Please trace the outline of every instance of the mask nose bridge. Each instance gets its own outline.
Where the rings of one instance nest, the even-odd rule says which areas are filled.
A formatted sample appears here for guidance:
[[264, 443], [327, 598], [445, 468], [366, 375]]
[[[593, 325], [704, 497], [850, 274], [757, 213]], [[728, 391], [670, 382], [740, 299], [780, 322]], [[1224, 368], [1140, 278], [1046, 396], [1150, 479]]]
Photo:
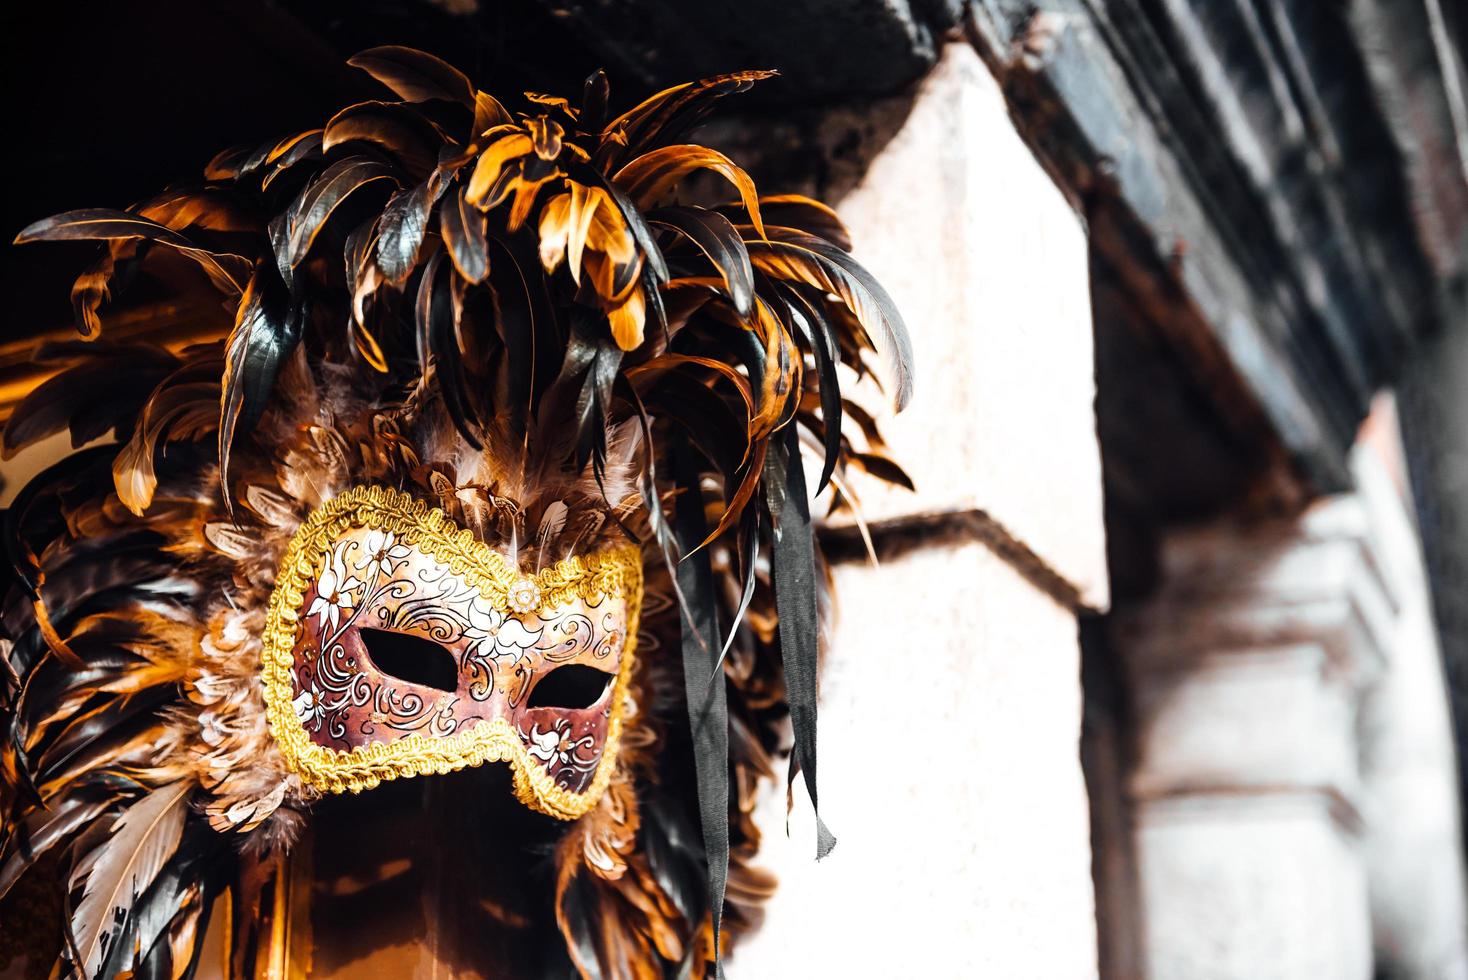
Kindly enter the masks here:
[[[521, 680], [511, 668], [503, 667], [495, 657], [484, 658], [493, 680], [492, 691], [485, 700], [471, 702], [475, 705], [474, 714], [483, 724], [501, 719], [513, 727], [528, 695], [529, 679]], [[460, 704], [469, 698], [468, 691], [471, 675], [465, 668], [466, 656], [474, 646], [485, 642], [484, 638], [461, 634], [450, 641], [435, 640], [453, 655], [458, 673]], [[519, 707], [511, 706], [511, 696], [523, 682], [528, 688], [519, 694]], [[507, 613], [506, 622], [519, 618], [513, 613]]]

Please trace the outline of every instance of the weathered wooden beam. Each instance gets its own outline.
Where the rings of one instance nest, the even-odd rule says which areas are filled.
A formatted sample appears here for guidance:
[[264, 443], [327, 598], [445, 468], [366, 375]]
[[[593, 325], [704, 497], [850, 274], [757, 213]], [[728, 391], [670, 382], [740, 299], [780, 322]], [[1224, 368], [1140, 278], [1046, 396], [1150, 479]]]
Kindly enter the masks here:
[[740, 3], [688, 3], [677, 0], [541, 0], [547, 7], [609, 59], [608, 67], [634, 75], [654, 87], [731, 70], [774, 67], [785, 79], [777, 85], [780, 98], [801, 101], [892, 93], [920, 77], [935, 61], [937, 48], [946, 30], [958, 22], [962, 0], [883, 0], [876, 2], [845, 0], [746, 0]]
[[[969, 8], [969, 33], [1005, 82], [1018, 123], [1090, 217], [1101, 271], [1122, 284], [1136, 314], [1112, 317], [1163, 338], [1218, 408], [1225, 429], [1259, 431], [1245, 403], [1253, 399], [1297, 472], [1317, 490], [1339, 489], [1349, 481], [1343, 458], [1372, 392], [1395, 376], [1404, 350], [1437, 321], [1441, 288], [1460, 272], [1429, 260], [1421, 227], [1414, 227], [1409, 201], [1423, 191], [1423, 169], [1402, 168], [1401, 145], [1431, 140], [1450, 118], [1446, 81], [1429, 62], [1391, 63], [1393, 72], [1411, 78], [1424, 97], [1415, 109], [1429, 119], [1404, 123], [1369, 67], [1358, 22], [1330, 5], [1187, 0], [1055, 0], [1037, 5], [1010, 0], [981, 0]], [[1442, 224], [1468, 220], [1468, 207], [1441, 190], [1432, 198]]]

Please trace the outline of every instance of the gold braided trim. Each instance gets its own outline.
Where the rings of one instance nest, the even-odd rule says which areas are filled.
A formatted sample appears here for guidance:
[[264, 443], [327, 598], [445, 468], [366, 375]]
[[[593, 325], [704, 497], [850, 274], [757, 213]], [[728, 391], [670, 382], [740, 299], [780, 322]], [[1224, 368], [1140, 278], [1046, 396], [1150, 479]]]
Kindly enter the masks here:
[[[269, 726], [289, 768], [316, 790], [333, 793], [371, 789], [384, 780], [452, 771], [499, 760], [512, 764], [516, 797], [527, 806], [560, 819], [575, 819], [592, 809], [605, 791], [615, 769], [633, 663], [642, 597], [641, 550], [634, 544], [622, 544], [585, 556], [572, 556], [534, 575], [522, 575], [509, 561], [436, 509], [391, 488], [358, 486], [317, 507], [296, 532], [282, 559], [268, 609], [263, 640], [262, 669]], [[451, 737], [431, 738], [416, 732], [390, 743], [373, 743], [344, 752], [314, 743], [293, 709], [291, 674], [305, 593], [326, 558], [331, 543], [352, 527], [391, 531], [400, 541], [418, 548], [478, 589], [497, 610], [511, 609], [511, 591], [529, 581], [538, 589], [539, 610], [550, 610], [577, 597], [589, 603], [605, 598], [626, 598], [628, 609], [625, 646], [612, 697], [612, 707], [604, 749], [591, 784], [579, 795], [557, 785], [547, 771], [533, 760], [513, 727], [504, 718], [480, 723]]]

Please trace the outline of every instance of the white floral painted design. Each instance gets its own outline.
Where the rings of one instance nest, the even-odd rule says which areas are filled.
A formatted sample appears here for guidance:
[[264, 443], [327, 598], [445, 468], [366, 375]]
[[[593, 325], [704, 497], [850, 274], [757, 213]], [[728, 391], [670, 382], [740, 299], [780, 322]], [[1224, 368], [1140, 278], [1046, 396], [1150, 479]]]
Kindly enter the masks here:
[[494, 608], [490, 601], [476, 592], [472, 592], [472, 597], [464, 611], [464, 616], [467, 621], [464, 631], [464, 636], [476, 639], [482, 639], [495, 636], [508, 618], [505, 613]]
[[378, 571], [384, 576], [390, 576], [398, 563], [410, 556], [410, 547], [396, 542], [393, 532], [386, 532], [373, 529], [368, 533], [362, 555], [354, 564], [357, 570]]
[[345, 550], [350, 542], [342, 542], [324, 564], [316, 585], [317, 594], [306, 614], [318, 618], [318, 629], [335, 631], [344, 612], [349, 616], [356, 605], [357, 591], [363, 588], [364, 583], [346, 569]]
[[524, 623], [493, 607], [487, 599], [477, 594], [463, 607], [462, 638], [469, 642], [465, 654], [472, 659], [493, 659], [503, 668], [518, 662], [541, 640], [542, 629], [528, 629]]
[[[573, 737], [569, 720], [563, 718], [557, 720], [549, 730], [542, 732], [536, 723], [526, 735], [530, 742], [529, 754], [547, 765], [556, 764], [562, 767], [571, 767], [579, 771], [585, 771], [595, 766], [597, 759], [595, 748], [596, 741], [590, 734], [577, 738]], [[583, 758], [580, 753], [584, 749], [592, 750], [591, 758]]]
[[308, 726], [314, 731], [319, 731], [323, 719], [325, 715], [325, 707], [314, 686], [299, 692], [292, 702], [297, 718], [304, 727]]

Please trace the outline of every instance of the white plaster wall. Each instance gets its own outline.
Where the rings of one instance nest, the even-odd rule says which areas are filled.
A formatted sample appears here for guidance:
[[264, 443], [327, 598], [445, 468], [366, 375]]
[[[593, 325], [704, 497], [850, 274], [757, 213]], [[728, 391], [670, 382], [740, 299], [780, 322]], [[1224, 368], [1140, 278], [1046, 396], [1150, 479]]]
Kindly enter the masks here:
[[925, 79], [904, 124], [837, 208], [852, 232], [856, 256], [888, 289], [912, 331], [917, 365], [915, 400], [906, 412], [884, 421], [884, 433], [918, 486], [918, 496], [866, 479], [856, 484], [868, 520], [915, 513], [982, 508], [1076, 587], [1086, 605], [1101, 610], [1108, 602], [1099, 451], [1094, 428], [1095, 385], [1087, 239], [1082, 223], [1012, 126], [999, 85], [970, 47], [951, 43], [934, 71]]
[[832, 855], [817, 864], [808, 798], [799, 789], [787, 839], [783, 788], [769, 795], [760, 814], [766, 840], [762, 858], [782, 879], [761, 931], [737, 948], [728, 972], [736, 977], [926, 977], [1083, 978], [1095, 976], [1095, 927], [1087, 800], [1077, 751], [1080, 711], [1078, 643], [1074, 616], [1025, 582], [981, 544], [926, 551], [884, 564], [879, 575], [862, 566], [844, 566], [836, 572], [840, 616], [823, 680], [819, 752], [822, 814], [840, 841]]

